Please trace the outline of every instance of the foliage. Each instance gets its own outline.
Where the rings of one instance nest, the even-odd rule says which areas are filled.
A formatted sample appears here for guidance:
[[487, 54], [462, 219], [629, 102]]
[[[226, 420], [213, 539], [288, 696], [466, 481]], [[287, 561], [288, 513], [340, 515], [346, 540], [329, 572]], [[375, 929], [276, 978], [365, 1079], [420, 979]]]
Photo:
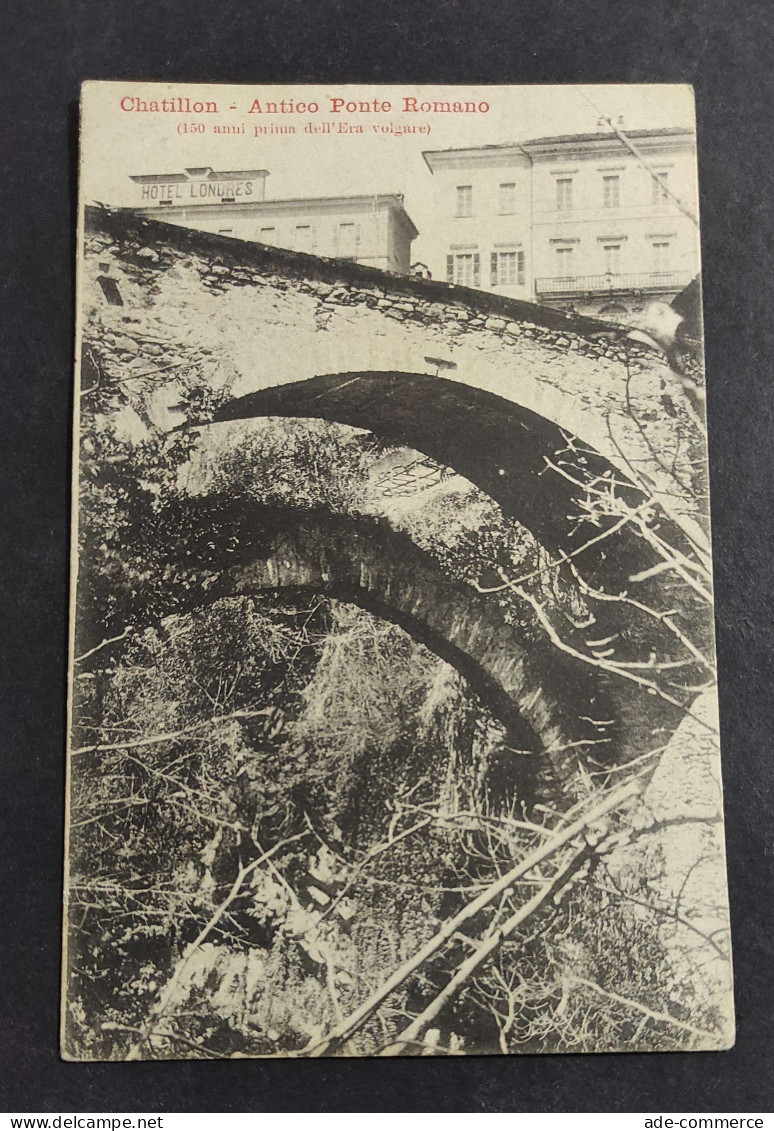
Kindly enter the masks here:
[[[556, 646], [623, 679], [639, 678], [689, 710], [697, 666], [707, 676], [708, 657], [683, 630], [703, 582], [700, 554], [667, 540], [655, 505], [642, 506], [611, 482], [587, 476], [577, 450], [557, 453], [553, 473], [576, 476], [584, 502], [577, 517], [592, 539], [619, 521], [654, 551], [661, 567], [676, 574], [677, 614], [652, 604], [648, 577], [636, 595], [599, 591], [584, 557], [557, 562], [468, 483], [446, 479], [416, 507], [391, 505], [375, 490], [384, 449], [368, 434], [318, 421], [274, 420], [225, 428], [202, 445], [194, 429], [129, 439], [121, 430], [122, 394], [102, 375], [96, 343], [83, 407], [79, 594], [70, 829], [68, 1050], [86, 1058], [270, 1055], [309, 1052], [478, 895], [562, 828], [570, 815], [525, 806], [503, 731], [459, 674], [396, 626], [351, 605], [307, 593], [219, 599], [207, 554], [240, 553], [257, 534], [238, 522], [245, 502], [358, 515], [386, 515], [456, 578], [479, 585], [533, 640], [548, 632]], [[545, 1051], [637, 1047], [656, 1029], [661, 1046], [688, 1047], [702, 1027], [714, 1032], [718, 1018], [676, 1002], [667, 955], [651, 922], [594, 885], [600, 859], [591, 848], [584, 866], [497, 948], [410, 1051]], [[531, 870], [395, 988], [353, 1033], [344, 1051], [385, 1050], [437, 995], [474, 949], [531, 898], [550, 873]], [[578, 629], [610, 599], [628, 607], [641, 596], [640, 625], [608, 651]], [[205, 424], [218, 401], [193, 363], [181, 382], [189, 419]], [[580, 796], [603, 795], [609, 778], [586, 758]], [[170, 607], [171, 590], [190, 595]]]

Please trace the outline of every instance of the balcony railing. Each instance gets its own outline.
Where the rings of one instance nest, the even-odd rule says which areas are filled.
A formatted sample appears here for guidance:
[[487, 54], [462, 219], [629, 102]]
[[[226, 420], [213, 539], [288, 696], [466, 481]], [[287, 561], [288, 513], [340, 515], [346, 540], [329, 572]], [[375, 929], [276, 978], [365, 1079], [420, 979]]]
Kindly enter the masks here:
[[679, 271], [662, 271], [619, 274], [612, 273], [589, 275], [542, 277], [535, 279], [535, 290], [538, 295], [612, 294], [633, 291], [652, 292], [685, 287], [692, 278], [691, 272]]

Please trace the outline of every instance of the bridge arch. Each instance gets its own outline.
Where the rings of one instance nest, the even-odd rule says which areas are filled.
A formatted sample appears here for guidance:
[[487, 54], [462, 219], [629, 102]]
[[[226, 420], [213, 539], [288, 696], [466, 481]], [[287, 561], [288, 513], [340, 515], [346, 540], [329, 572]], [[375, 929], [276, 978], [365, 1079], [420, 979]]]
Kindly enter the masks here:
[[434, 558], [383, 519], [333, 514], [329, 511], [276, 508], [229, 498], [208, 496], [189, 500], [186, 513], [159, 513], [154, 536], [166, 539], [146, 591], [133, 593], [139, 615], [152, 608], [154, 620], [191, 611], [226, 597], [250, 596], [269, 591], [314, 591], [360, 607], [397, 625], [456, 669], [506, 730], [508, 746], [527, 755], [514, 761], [514, 779], [536, 784], [536, 791], [546, 796], [575, 791], [578, 743], [598, 737], [588, 720], [609, 716], [611, 705], [606, 685], [595, 670], [558, 654], [526, 618], [521, 624], [495, 600], [448, 576]]
[[[255, 391], [224, 403], [214, 415], [214, 423], [259, 417], [316, 418], [372, 431], [381, 441], [418, 450], [465, 477], [498, 503], [506, 515], [522, 524], [557, 559], [576, 554], [589, 542], [577, 562], [589, 582], [613, 594], [626, 589], [632, 575], [649, 571], [660, 562], [652, 548], [634, 533], [630, 525], [620, 523], [620, 514], [597, 515], [594, 524], [583, 520], [589, 498], [585, 485], [604, 478], [631, 507], [646, 503], [648, 497], [607, 458], [532, 409], [488, 391], [425, 372], [373, 371], [332, 373]], [[682, 531], [664, 517], [663, 531], [675, 546], [686, 545]], [[659, 606], [663, 578], [650, 584], [647, 596]], [[599, 609], [600, 620], [607, 621], [607, 609]], [[596, 537], [607, 528], [611, 534], [600, 540]], [[675, 598], [669, 592], [664, 608]], [[546, 461], [561, 467], [554, 471]], [[568, 476], [561, 475], [562, 463]]]

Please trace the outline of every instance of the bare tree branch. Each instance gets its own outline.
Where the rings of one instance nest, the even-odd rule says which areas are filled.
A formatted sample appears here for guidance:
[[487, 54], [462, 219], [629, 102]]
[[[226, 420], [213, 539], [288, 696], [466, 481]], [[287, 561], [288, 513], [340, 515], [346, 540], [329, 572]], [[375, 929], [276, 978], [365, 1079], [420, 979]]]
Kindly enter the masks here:
[[546, 614], [543, 605], [531, 594], [521, 587], [516, 587], [515, 592], [533, 608], [541, 624], [554, 644], [561, 650], [590, 665], [620, 676], [639, 685], [682, 711], [689, 717], [714, 734], [718, 733], [716, 728], [694, 713], [683, 702], [666, 692], [653, 680], [645, 678], [615, 662], [584, 654], [565, 642], [560, 636]]
[[385, 999], [430, 958], [468, 921], [489, 905], [519, 879], [582, 833], [585, 829], [605, 815], [619, 808], [639, 794], [641, 787], [639, 782], [628, 782], [605, 796], [590, 807], [584, 815], [529, 854], [513, 868], [499, 878], [448, 922], [414, 955], [404, 963], [343, 1022], [335, 1027], [323, 1040], [306, 1047], [298, 1055], [316, 1057], [327, 1055], [358, 1031]]
[[567, 857], [559, 870], [538, 892], [503, 923], [491, 932], [469, 957], [458, 967], [454, 975], [444, 988], [412, 1022], [389, 1046], [381, 1051], [381, 1056], [395, 1056], [401, 1054], [404, 1044], [420, 1038], [430, 1023], [475, 973], [479, 968], [513, 931], [561, 889], [579, 867], [588, 859], [589, 849], [585, 845]]
[[72, 756], [95, 752], [106, 752], [144, 747], [172, 741], [226, 721], [237, 719], [248, 719], [263, 716], [270, 716], [273, 712], [273, 708], [264, 708], [259, 710], [247, 711], [237, 711], [227, 714], [214, 716], [207, 720], [175, 731], [157, 734], [140, 739], [130, 740], [124, 742], [105, 744], [97, 744], [77, 748], [72, 751]]
[[571, 983], [582, 985], [607, 998], [643, 1014], [651, 1020], [669, 1024], [687, 1031], [717, 1046], [719, 1039], [719, 1035], [697, 1027], [673, 1017], [669, 1014], [652, 1010], [643, 1004], [603, 988], [596, 983], [578, 976], [571, 975], [568, 979]]

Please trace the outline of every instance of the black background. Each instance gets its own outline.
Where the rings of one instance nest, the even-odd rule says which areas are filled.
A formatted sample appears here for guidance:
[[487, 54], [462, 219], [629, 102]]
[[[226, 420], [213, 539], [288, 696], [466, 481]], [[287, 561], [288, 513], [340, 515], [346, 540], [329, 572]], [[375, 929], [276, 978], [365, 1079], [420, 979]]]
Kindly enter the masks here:
[[[0, 981], [0, 1108], [4, 1111], [415, 1111], [771, 1111], [772, 1092], [772, 706], [772, 318], [772, 77], [774, 9], [768, 0], [607, 0], [453, 0], [330, 2], [319, 0], [28, 0], [2, 15], [0, 42], [2, 205], [0, 209], [0, 319], [2, 516], [1, 736]], [[738, 1027], [737, 1047], [726, 1053], [443, 1059], [78, 1065], [60, 1062], [57, 1050], [66, 644], [77, 102], [79, 83], [88, 78], [202, 82], [387, 82], [508, 83], [674, 81], [694, 83], [697, 98], [720, 684]]]

